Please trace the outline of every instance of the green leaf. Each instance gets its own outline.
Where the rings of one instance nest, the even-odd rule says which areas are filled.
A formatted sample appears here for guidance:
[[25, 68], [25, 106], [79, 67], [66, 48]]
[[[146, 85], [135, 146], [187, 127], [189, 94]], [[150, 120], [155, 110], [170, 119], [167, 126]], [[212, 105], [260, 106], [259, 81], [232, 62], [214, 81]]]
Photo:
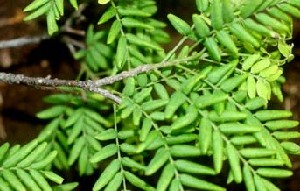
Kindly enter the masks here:
[[175, 120], [172, 124], [171, 126], [171, 130], [174, 131], [185, 127], [191, 124], [197, 119], [198, 115], [198, 110], [194, 107], [196, 106], [190, 105], [192, 106], [189, 106], [186, 112], [185, 116], [180, 117]]
[[108, 21], [114, 17], [115, 17], [116, 13], [115, 9], [111, 6], [111, 7], [108, 8], [102, 15], [98, 22], [99, 25], [102, 24], [106, 23]]
[[225, 124], [220, 124], [219, 128], [221, 132], [226, 133], [252, 133], [256, 132], [261, 131], [261, 127], [260, 126], [244, 124], [234, 123], [223, 123]]
[[85, 145], [85, 139], [84, 137], [80, 137], [76, 139], [74, 140], [76, 141], [74, 141], [72, 149], [69, 155], [70, 155], [68, 160], [68, 164], [70, 167], [79, 156], [83, 149]]
[[125, 37], [123, 36], [121, 36], [118, 41], [117, 48], [116, 52], [115, 61], [116, 66], [120, 69], [122, 68], [124, 64], [127, 59], [128, 55], [127, 50], [127, 41]]
[[110, 44], [115, 41], [115, 40], [118, 36], [120, 33], [122, 29], [122, 26], [120, 22], [121, 21], [115, 20], [110, 28], [108, 35], [107, 42], [107, 44]]
[[293, 6], [293, 5], [285, 3], [286, 4], [280, 4], [278, 7], [283, 11], [287, 13], [296, 18], [300, 18], [300, 12], [298, 8]]
[[259, 78], [256, 83], [256, 89], [257, 95], [265, 99], [265, 100], [269, 100], [271, 95], [271, 90], [269, 82], [266, 81], [266, 80]]
[[214, 38], [210, 37], [208, 39], [207, 37], [204, 43], [205, 46], [208, 52], [212, 59], [217, 60], [215, 61], [220, 61], [221, 59], [221, 53], [217, 43], [216, 42]]
[[266, 123], [265, 124], [270, 130], [274, 131], [284, 129], [296, 128], [294, 127], [298, 126], [299, 122], [295, 120], [275, 120], [273, 121], [269, 121]]
[[97, 163], [114, 155], [118, 152], [118, 146], [114, 144], [109, 144], [111, 145], [108, 145], [104, 147], [98, 152], [94, 154], [90, 160], [91, 163]]
[[159, 179], [158, 178], [157, 187], [157, 191], [163, 191], [167, 190], [168, 187], [171, 182], [173, 177], [175, 174], [175, 169], [173, 165], [171, 164], [169, 164], [165, 166], [161, 175]]
[[68, 117], [66, 121], [64, 126], [67, 127], [69, 127], [75, 124], [80, 118], [83, 114], [83, 110], [79, 109], [74, 112], [73, 113], [70, 117]]
[[102, 141], [107, 140], [115, 139], [117, 136], [117, 132], [113, 129], [109, 129], [105, 131], [102, 131], [99, 135], [98, 134], [95, 138]]
[[291, 142], [282, 142], [281, 145], [283, 148], [283, 149], [287, 151], [288, 153], [293, 154], [299, 155], [300, 153], [300, 146], [295, 143]]
[[252, 1], [244, 1], [247, 2], [243, 4], [241, 8], [241, 16], [244, 18], [246, 18], [252, 15], [259, 7], [262, 3], [264, 1], [260, 0], [254, 0]]
[[170, 153], [164, 149], [162, 148], [160, 149], [159, 149], [151, 160], [149, 164], [145, 170], [145, 175], [150, 175], [156, 172], [157, 172], [158, 169], [162, 167], [169, 158], [170, 157]]
[[67, 144], [69, 145], [73, 143], [74, 143], [74, 142], [80, 135], [83, 131], [84, 123], [84, 118], [85, 117], [81, 116], [80, 117], [76, 123], [74, 125], [71, 132], [70, 133], [69, 137], [68, 135]]
[[77, 0], [69, 0], [71, 4], [73, 7], [74, 8], [76, 9], [74, 10], [78, 10], [78, 5]]
[[221, 112], [219, 116], [216, 111], [211, 111], [208, 116], [209, 116], [210, 120], [214, 121], [215, 122], [234, 122], [246, 119], [247, 118], [247, 114], [242, 112], [236, 111], [224, 110], [226, 111]]
[[133, 18], [127, 17], [123, 17], [121, 21], [123, 26], [130, 28], [140, 28], [150, 30], [154, 30], [154, 27], [149, 24], [147, 24], [141, 20], [140, 20]]
[[185, 81], [182, 85], [182, 92], [187, 95], [188, 94], [192, 91], [195, 86], [197, 87], [197, 82], [198, 84], [200, 80], [206, 77], [209, 72], [211, 71], [212, 67], [207, 67], [205, 68], [197, 75], [192, 76]]
[[268, 167], [273, 166], [283, 166], [284, 164], [284, 162], [280, 159], [263, 158], [262, 158], [252, 158], [254, 159], [249, 159], [248, 162], [251, 166], [264, 166]]
[[7, 182], [5, 181], [0, 177], [0, 190], [5, 191], [11, 191], [11, 188]]
[[8, 144], [10, 143], [5, 143], [1, 145], [0, 150], [0, 161], [2, 165], [2, 160], [5, 159], [6, 154], [9, 150], [10, 145]]
[[124, 173], [126, 179], [133, 185], [139, 188], [146, 190], [155, 190], [154, 188], [152, 189], [151, 188], [145, 181], [136, 176], [136, 175], [126, 171]]
[[268, 26], [269, 26], [275, 30], [281, 33], [288, 33], [290, 32], [290, 28], [285, 24], [278, 20], [275, 20], [277, 19], [271, 17], [265, 13], [259, 13], [255, 15], [256, 20], [262, 24]]
[[123, 180], [123, 176], [121, 172], [120, 172], [118, 173], [114, 176], [114, 177], [109, 183], [105, 189], [104, 191], [117, 191], [121, 185]]
[[214, 104], [222, 102], [226, 100], [227, 100], [228, 96], [228, 95], [222, 92], [216, 92], [216, 93], [208, 95], [202, 95], [198, 97], [197, 101], [196, 101], [199, 108], [204, 108], [208, 106], [210, 106]]
[[169, 101], [169, 100], [160, 99], [158, 100], [153, 100], [146, 102], [142, 104], [142, 109], [146, 111], [157, 110], [160, 108], [161, 108], [166, 105]]
[[199, 12], [205, 12], [207, 9], [209, 5], [209, 0], [196, 0], [196, 5]]
[[216, 130], [214, 130], [213, 133], [213, 137], [212, 142], [213, 142], [212, 146], [213, 156], [213, 165], [216, 173], [220, 173], [223, 165], [223, 147], [224, 141], [223, 143], [222, 137], [220, 131]]
[[234, 89], [238, 87], [247, 79], [248, 75], [246, 74], [241, 74], [243, 75], [238, 75], [231, 78], [229, 78], [221, 83], [220, 88], [226, 92], [230, 92], [234, 90]]
[[57, 24], [55, 14], [53, 10], [54, 9], [50, 9], [47, 13], [46, 19], [47, 21], [47, 27], [49, 35], [51, 35], [59, 30], [59, 26]]
[[232, 70], [234, 68], [235, 68], [238, 63], [238, 60], [235, 60], [231, 61], [232, 62], [226, 64], [226, 65], [219, 67], [216, 68], [208, 74], [207, 79], [209, 81], [214, 84], [218, 83], [222, 78], [227, 77]]
[[2, 173], [3, 178], [8, 182], [11, 187], [18, 191], [26, 191], [26, 189], [22, 183], [16, 175], [9, 170], [7, 170], [3, 169], [1, 175]]
[[88, 174], [88, 166], [90, 165], [88, 159], [89, 155], [88, 157], [89, 153], [87, 145], [86, 147], [84, 147], [80, 153], [79, 157], [78, 161], [79, 159], [79, 174], [81, 175]]
[[234, 9], [231, 1], [229, 0], [223, 0], [222, 14], [224, 22], [227, 23], [231, 23], [234, 19]]
[[232, 174], [233, 172], [233, 177], [236, 183], [241, 183], [242, 179], [242, 174], [240, 160], [239, 156], [234, 146], [229, 143], [227, 143], [227, 155], [231, 169]]
[[293, 173], [289, 170], [273, 168], [260, 168], [256, 170], [256, 173], [262, 176], [270, 178], [285, 178], [290, 177]]
[[180, 106], [187, 100], [184, 99], [186, 99], [184, 94], [178, 91], [174, 92], [176, 93], [173, 93], [168, 104], [166, 105], [164, 113], [165, 113], [165, 117], [167, 118], [171, 118]]
[[[97, 181], [95, 183], [93, 189], [93, 191], [97, 191], [100, 190], [108, 184], [113, 178], [119, 170], [121, 166], [121, 161], [117, 159], [112, 160], [110, 163], [106, 168], [101, 174], [101, 175]], [[126, 174], [125, 175], [126, 177]]]
[[217, 30], [221, 29], [223, 26], [223, 17], [222, 13], [223, 5], [223, 1], [219, 0], [215, 0], [211, 2], [211, 23], [213, 28]]
[[46, 178], [58, 184], [61, 184], [62, 183], [64, 179], [58, 175], [52, 172], [48, 171], [42, 171], [42, 173], [45, 177]]
[[28, 155], [21, 161], [16, 165], [19, 167], [26, 167], [33, 163], [33, 162], [39, 158], [37, 157], [41, 157], [40, 156], [45, 150], [47, 146], [47, 143], [44, 143], [40, 144]]
[[245, 105], [246, 108], [250, 110], [256, 110], [266, 105], [266, 100], [260, 97], [254, 97], [254, 98], [247, 101]]
[[108, 4], [110, 0], [98, 0], [98, 3], [101, 4]]
[[175, 165], [180, 172], [182, 172], [192, 174], [202, 174], [215, 175], [215, 173], [214, 169], [211, 168], [203, 165], [201, 165], [197, 163], [182, 159], [180, 159], [175, 161]]
[[174, 157], [191, 157], [200, 156], [201, 153], [200, 152], [199, 148], [196, 147], [191, 145], [173, 145], [175, 146], [171, 146], [170, 149], [171, 155]]
[[[238, 52], [238, 49], [235, 44], [232, 38], [228, 32], [223, 30], [221, 30], [216, 33], [216, 36], [221, 45], [222, 45], [226, 48], [227, 48], [229, 52], [233, 54], [235, 56], [237, 56]], [[225, 0], [228, 1], [230, 0]]]
[[41, 7], [42, 6], [49, 2], [48, 0], [34, 0], [36, 1], [32, 1], [29, 5], [27, 5], [24, 9], [25, 12], [32, 11], [36, 9], [40, 9]]
[[118, 11], [120, 15], [121, 14], [123, 16], [138, 17], [149, 17], [153, 14], [143, 11], [145, 10], [131, 9], [127, 9], [122, 7], [118, 7]]
[[30, 172], [29, 170], [30, 174], [32, 177], [40, 187], [43, 191], [52, 191], [52, 189], [48, 183], [45, 179], [43, 175], [39, 172], [35, 170], [30, 170]]
[[193, 20], [193, 22], [195, 26], [196, 31], [198, 36], [204, 39], [205, 38], [209, 35], [210, 31], [210, 30], [204, 19], [199, 15], [197, 14], [193, 14], [192, 18]]
[[141, 119], [143, 115], [143, 111], [137, 108], [137, 110], [136, 108], [133, 112], [133, 123], [135, 126], [139, 126], [140, 122]]
[[186, 174], [180, 174], [180, 179], [182, 184], [188, 187], [204, 190], [219, 191], [225, 191], [226, 189], [224, 188], [207, 181], [203, 180], [201, 180], [190, 175]]
[[276, 131], [271, 134], [277, 139], [293, 139], [300, 138], [300, 132], [296, 131]]
[[271, 65], [271, 63], [269, 59], [263, 59], [257, 62], [252, 66], [250, 71], [251, 73], [256, 74], [267, 68]]
[[256, 143], [257, 141], [255, 137], [248, 135], [245, 135], [241, 136], [236, 136], [230, 139], [230, 142], [234, 145], [244, 145]]
[[125, 83], [125, 86], [122, 93], [125, 94], [123, 95], [132, 96], [135, 92], [135, 80], [132, 76], [131, 78], [128, 78]]
[[206, 154], [209, 150], [210, 147], [212, 143], [212, 135], [213, 129], [211, 121], [208, 119], [203, 117], [200, 122], [199, 129], [199, 145], [201, 152], [201, 153]]
[[243, 171], [243, 177], [246, 187], [248, 191], [253, 191], [257, 190], [255, 188], [254, 179], [252, 175], [249, 167], [248, 164], [245, 164], [243, 167], [242, 173]]
[[244, 148], [239, 151], [243, 157], [248, 158], [259, 158], [272, 156], [276, 154], [276, 151], [274, 150], [269, 149], [265, 148]]
[[266, 121], [278, 119], [283, 118], [287, 118], [292, 116], [292, 115], [291, 111], [283, 110], [260, 110], [255, 113], [255, 117], [259, 119], [261, 121]]
[[243, 20], [243, 22], [245, 25], [249, 30], [257, 32], [268, 37], [277, 38], [278, 38], [279, 34], [271, 30], [267, 27], [263, 25], [259, 24], [251, 18], [246, 18], [248, 19]]
[[[25, 10], [26, 11], [34, 11], [28, 15], [24, 18], [24, 21], [26, 21], [34, 19], [48, 12], [51, 7], [52, 6], [50, 1], [46, 1], [48, 2], [44, 4], [40, 7], [35, 10], [33, 9], [31, 10], [31, 7], [29, 8], [26, 7]], [[34, 1], [33, 3], [37, 2], [38, 1]], [[42, 2], [41, 0], [40, 2]]]
[[143, 170], [144, 171], [146, 167], [143, 165], [128, 157], [122, 157], [122, 165], [128, 167], [135, 169], [133, 168], [135, 168], [139, 170]]
[[262, 178], [261, 179], [263, 183], [266, 187], [268, 190], [276, 191], [280, 191], [281, 190], [270, 181]]
[[258, 191], [268, 191], [265, 186], [263, 182], [262, 183], [262, 178], [256, 174], [254, 174], [254, 176], [255, 186]]
[[5, 161], [4, 159], [3, 166], [6, 167], [11, 167], [17, 165], [17, 163], [24, 159], [29, 154], [34, 151], [34, 150], [38, 145], [39, 143], [36, 139], [32, 141], [31, 142], [24, 146], [17, 152], [12, 155], [10, 155]]
[[181, 134], [177, 136], [174, 136], [166, 137], [166, 143], [169, 145], [173, 145], [182, 144], [194, 141], [198, 138], [197, 137], [196, 135], [191, 133], [190, 134], [186, 133], [188, 134]]
[[64, 113], [67, 108], [66, 106], [59, 105], [51, 107], [50, 108], [39, 112], [38, 112], [36, 116], [39, 118], [45, 119], [58, 117], [59, 116]]
[[188, 36], [191, 32], [191, 27], [183, 20], [172, 14], [168, 14], [167, 16], [170, 21], [172, 26], [181, 34], [185, 36]]
[[16, 173], [18, 177], [30, 190], [35, 191], [41, 191], [41, 190], [37, 183], [32, 179], [31, 175], [27, 173], [23, 170], [22, 169], [18, 169], [17, 168]]
[[162, 99], [167, 100], [169, 99], [169, 95], [166, 89], [163, 85], [159, 83], [155, 83], [154, 86], [154, 88], [158, 96]]
[[47, 167], [49, 165], [50, 165], [53, 160], [54, 160], [58, 153], [57, 151], [53, 151], [49, 153], [46, 157], [39, 161], [30, 165], [30, 168], [35, 169], [43, 169]]
[[253, 37], [241, 24], [235, 23], [233, 23], [229, 25], [229, 30], [237, 37], [241, 40], [250, 44], [255, 47], [258, 47], [260, 44], [258, 40]]
[[162, 51], [162, 48], [158, 45], [150, 41], [145, 38], [142, 38], [134, 35], [130, 33], [128, 33], [127, 32], [126, 37], [129, 42], [138, 46], [144, 47], [159, 51]]
[[79, 183], [75, 182], [71, 183], [69, 183], [53, 187], [53, 191], [73, 191], [77, 186], [78, 188]]
[[242, 65], [242, 69], [245, 70], [245, 71], [250, 69], [256, 62], [260, 57], [261, 59], [261, 55], [257, 53], [258, 54], [255, 54], [251, 55], [244, 60], [245, 61], [241, 63]]

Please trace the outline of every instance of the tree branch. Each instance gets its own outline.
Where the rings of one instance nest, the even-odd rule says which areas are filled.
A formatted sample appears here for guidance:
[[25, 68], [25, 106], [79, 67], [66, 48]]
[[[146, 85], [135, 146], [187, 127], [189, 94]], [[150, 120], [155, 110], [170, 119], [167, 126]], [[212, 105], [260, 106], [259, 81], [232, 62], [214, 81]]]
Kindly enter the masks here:
[[154, 64], [150, 64], [142, 65], [131, 70], [120, 73], [113, 76], [106, 77], [102, 79], [94, 81], [89, 80], [87, 81], [79, 81], [69, 80], [53, 79], [52, 80], [50, 76], [46, 77], [29, 77], [22, 74], [9, 74], [0, 72], [0, 81], [2, 81], [11, 84], [23, 84], [34, 87], [49, 87], [56, 88], [61, 86], [70, 87], [75, 87], [92, 92], [98, 93], [111, 100], [119, 104], [122, 102], [121, 98], [107, 90], [100, 87], [105, 85], [112, 84], [115, 82], [120, 81], [127, 78], [135, 76], [142, 73], [146, 73], [153, 70], [157, 69], [171, 66], [188, 61], [195, 60], [196, 56], [190, 56], [192, 57], [187, 57], [183, 59], [179, 59], [170, 61], [164, 61], [160, 63]]
[[6, 48], [17, 47], [18, 47], [30, 44], [36, 44], [40, 42], [40, 41], [44, 39], [49, 38], [49, 36], [45, 35], [37, 35], [39, 36], [29, 37], [18, 38], [16, 39], [6, 40], [0, 41], [0, 49]]
[[195, 56], [191, 56], [183, 59], [179, 59], [170, 61], [164, 61], [160, 63], [154, 64], [150, 64], [142, 65], [128, 71], [123, 71], [122, 73], [100, 79], [101, 80], [92, 81], [93, 84], [94, 82], [96, 86], [101, 86], [105, 85], [112, 84], [117, 81], [120, 81], [127, 78], [135, 76], [142, 73], [146, 73], [153, 70], [161, 68], [169, 67], [175, 65], [179, 63], [195, 60], [196, 59]]

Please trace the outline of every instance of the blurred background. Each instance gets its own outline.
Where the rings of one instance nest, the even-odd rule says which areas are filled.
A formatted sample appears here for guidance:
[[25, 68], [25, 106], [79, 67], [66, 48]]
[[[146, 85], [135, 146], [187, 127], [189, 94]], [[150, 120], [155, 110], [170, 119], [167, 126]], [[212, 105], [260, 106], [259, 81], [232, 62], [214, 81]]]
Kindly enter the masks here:
[[[68, 79], [74, 79], [79, 69], [78, 64], [72, 58], [70, 50], [65, 44], [66, 42], [74, 43], [81, 43], [84, 35], [84, 31], [88, 24], [87, 21], [97, 22], [103, 6], [96, 5], [89, 7], [82, 7], [80, 14], [76, 14], [72, 13], [72, 9], [66, 11], [65, 17], [62, 21], [66, 31], [52, 39], [47, 38], [25, 46], [11, 47], [2, 47], [3, 42], [13, 39], [25, 38], [34, 40], [44, 38], [46, 34], [46, 27], [44, 19], [35, 20], [28, 22], [23, 22], [24, 14], [22, 9], [32, 1], [30, 0], [15, 1], [7, 0], [0, 0], [0, 72], [15, 73], [21, 73], [30, 76], [34, 76], [45, 77], [50, 74], [53, 78]], [[5, 84], [0, 82], [0, 144], [4, 142], [9, 142], [13, 144], [22, 144], [27, 142], [36, 136], [40, 130], [46, 123], [35, 117], [35, 113], [47, 107], [42, 100], [43, 96], [47, 95], [54, 92], [36, 89], [20, 85], [13, 85]], [[287, 109], [293, 111], [295, 119], [300, 120], [300, 20], [294, 22], [294, 37], [292, 41], [295, 46], [294, 48], [295, 60], [285, 65], [285, 72], [286, 82], [283, 88], [285, 100], [282, 104], [274, 101], [271, 107], [278, 109]], [[167, 22], [166, 13], [174, 13], [187, 21], [190, 21], [190, 16], [196, 9], [192, 6], [195, 0], [158, 0], [159, 7], [157, 17]], [[300, 157], [292, 157], [294, 174], [290, 179], [279, 182], [284, 191], [300, 191]], [[172, 29], [167, 28], [171, 35], [172, 43], [165, 48], [172, 47], [180, 38]], [[81, 22], [76, 23], [76, 29], [70, 28], [67, 24], [75, 18]], [[238, 188], [234, 186], [228, 190], [240, 190], [243, 188]], [[78, 41], [72, 42], [72, 39], [77, 39]]]

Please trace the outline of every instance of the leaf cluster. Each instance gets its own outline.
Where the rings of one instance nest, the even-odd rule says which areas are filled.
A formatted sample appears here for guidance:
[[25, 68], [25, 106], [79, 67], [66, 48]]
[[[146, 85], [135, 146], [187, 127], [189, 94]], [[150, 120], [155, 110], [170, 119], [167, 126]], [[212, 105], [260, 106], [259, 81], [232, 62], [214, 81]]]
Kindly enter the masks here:
[[[169, 41], [169, 35], [163, 31], [165, 24], [153, 17], [157, 10], [155, 0], [133, 0], [115, 1], [98, 1], [109, 6], [99, 19], [98, 25], [109, 25], [109, 29], [98, 29], [92, 25], [87, 29], [86, 47], [73, 56], [81, 62], [82, 71], [89, 79], [113, 75], [149, 63], [163, 64], [172, 61], [178, 64], [128, 78], [107, 87], [123, 98], [120, 105], [111, 104], [101, 96], [87, 93], [81, 95], [59, 94], [46, 97], [45, 101], [55, 105], [38, 113], [38, 117], [51, 120], [35, 141], [22, 147], [15, 158], [14, 149], [4, 145], [0, 148], [5, 154], [0, 169], [0, 181], [5, 182], [6, 187], [12, 187], [19, 190], [10, 183], [18, 176], [21, 184], [33, 189], [32, 172], [37, 172], [32, 166], [43, 163], [40, 176], [60, 184], [45, 174], [51, 173], [50, 164], [61, 170], [75, 167], [81, 175], [88, 175], [103, 169], [92, 190], [172, 190], [226, 190], [226, 184], [215, 181], [222, 174], [227, 174], [227, 183], [244, 184], [248, 191], [263, 190], [280, 190], [271, 180], [285, 178], [292, 176], [289, 154], [300, 155], [300, 146], [292, 141], [299, 138], [300, 134], [296, 129], [298, 122], [291, 119], [292, 113], [288, 110], [269, 110], [269, 100], [274, 97], [282, 101], [281, 85], [284, 81], [282, 65], [294, 58], [291, 52], [292, 46], [287, 42], [291, 37], [292, 17], [299, 17], [300, 2], [296, 0], [246, 0], [242, 1], [224, 0], [194, 0], [198, 11], [192, 15], [192, 25], [172, 14], [167, 15], [171, 25], [184, 37], [167, 55], [161, 45]], [[56, 31], [54, 21], [62, 15], [63, 1], [34, 0], [25, 10], [32, 12], [26, 19], [31, 19], [46, 13], [50, 33]], [[183, 43], [188, 39], [192, 44], [188, 46]], [[76, 1], [69, 1], [73, 6], [77, 7]], [[10, 170], [16, 171], [15, 175]]]

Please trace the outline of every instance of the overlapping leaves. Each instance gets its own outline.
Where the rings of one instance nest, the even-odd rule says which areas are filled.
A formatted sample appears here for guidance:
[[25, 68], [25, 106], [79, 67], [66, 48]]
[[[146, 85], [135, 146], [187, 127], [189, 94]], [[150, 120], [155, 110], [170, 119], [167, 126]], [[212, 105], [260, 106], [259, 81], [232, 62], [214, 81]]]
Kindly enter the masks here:
[[[43, 141], [49, 142], [47, 149], [57, 151], [57, 157], [53, 160], [54, 165], [60, 169], [66, 169], [73, 165], [76, 161], [80, 175], [93, 173], [96, 166], [88, 160], [102, 148], [101, 143], [95, 139], [95, 135], [104, 130], [105, 127], [111, 126], [111, 123], [92, 108], [87, 107], [91, 104], [97, 104], [97, 101], [90, 97], [90, 103], [84, 103], [81, 97], [69, 95], [59, 94], [46, 97], [46, 102], [59, 104], [48, 109], [38, 113], [38, 117], [46, 119], [53, 119], [40, 134], [38, 138]], [[70, 101], [73, 103], [73, 107], [65, 106], [61, 104], [69, 103]], [[102, 106], [103, 109], [107, 107]]]
[[115, 66], [114, 70], [118, 71], [124, 68], [131, 68], [142, 64], [156, 62], [164, 56], [163, 49], [159, 44], [169, 42], [169, 37], [167, 33], [162, 30], [165, 24], [151, 17], [156, 13], [157, 9], [155, 1], [151, 0], [141, 1], [123, 2], [121, 1], [116, 4], [112, 3], [111, 7], [109, 7], [99, 20], [98, 24], [104, 24], [111, 20], [113, 20], [107, 36], [107, 44], [116, 43], [116, 53], [114, 61]]
[[[300, 137], [300, 133], [294, 129], [299, 123], [290, 119], [292, 113], [282, 110], [268, 110], [268, 100], [275, 94], [281, 101], [282, 65], [293, 58], [291, 51], [292, 46], [285, 43], [291, 34], [291, 16], [299, 17], [299, 0], [283, 1], [264, 1], [196, 0], [196, 5], [199, 12], [192, 16], [193, 26], [189, 26], [185, 21], [171, 14], [167, 17], [179, 33], [204, 47], [200, 52], [194, 51], [195, 46], [182, 48], [178, 56], [172, 55], [167, 59], [175, 59], [198, 55], [197, 59], [181, 63], [173, 68], [168, 68], [126, 79], [124, 83], [122, 104], [114, 112], [115, 127], [99, 114], [101, 104], [88, 97], [87, 103], [75, 96], [59, 95], [48, 98], [48, 102], [59, 104], [38, 114], [43, 118], [54, 118], [38, 138], [49, 142], [47, 148], [58, 153], [54, 163], [58, 168], [67, 167], [78, 161], [80, 174], [91, 174], [97, 165], [109, 161], [94, 186], [93, 190], [117, 190], [121, 188], [133, 187], [143, 190], [183, 190], [187, 189], [206, 190], [225, 190], [225, 185], [216, 184], [214, 177], [222, 172], [229, 173], [227, 182], [244, 183], [248, 190], [279, 190], [270, 180], [274, 178], [286, 178], [292, 175], [291, 164], [288, 154], [300, 154], [300, 147], [290, 140]], [[87, 49], [78, 53], [78, 58], [84, 58], [87, 64], [94, 72], [103, 69], [114, 68], [108, 74], [135, 67], [141, 64], [159, 61], [165, 56], [159, 44], [167, 41], [167, 35], [162, 30], [164, 24], [150, 17], [156, 12], [155, 2], [151, 0], [139, 0], [135, 1], [110, 1], [111, 5], [99, 20], [99, 25], [112, 21], [110, 30], [103, 32], [95, 32], [91, 26], [87, 34]], [[112, 54], [102, 52], [111, 48], [115, 49], [114, 66], [105, 65]], [[151, 177], [155, 180], [147, 182]]]
[[[35, 0], [31, 3], [26, 7], [25, 7], [24, 11], [29, 12], [30, 12], [30, 14], [26, 16], [25, 20], [29, 20], [34, 19], [41, 16], [42, 15], [46, 15], [47, 24], [48, 32], [49, 34], [53, 34], [53, 33], [58, 31], [60, 29], [59, 28], [56, 21], [57, 20], [62, 16], [64, 15], [64, 0]], [[77, 0], [69, 0], [70, 4], [76, 9], [78, 8]]]
[[[62, 185], [63, 178], [49, 170], [50, 165], [51, 166], [54, 159], [57, 155], [57, 152], [47, 149], [47, 142], [40, 142], [36, 139], [35, 139], [23, 146], [17, 145], [11, 146], [7, 143], [3, 144], [0, 148], [0, 190], [6, 191], [13, 190], [18, 190], [22, 191], [29, 190], [37, 191], [44, 190], [58, 190], [58, 189], [66, 191], [72, 190], [77, 187], [77, 183], [73, 183]], [[53, 186], [52, 182], [59, 185], [61, 186]]]
[[[211, 2], [204, 0], [197, 0], [197, 6], [200, 14], [193, 14], [193, 29], [183, 20], [173, 15], [169, 15], [169, 18], [172, 24], [178, 32], [194, 40], [201, 40], [206, 48], [211, 58], [214, 60], [220, 61], [222, 54], [227, 53], [227, 55], [237, 57], [239, 52], [245, 52], [256, 53], [256, 48], [260, 48], [265, 51], [279, 39], [283, 39], [291, 36], [292, 17], [299, 18], [299, 7], [296, 1], [291, 3], [284, 1], [265, 1], [258, 0], [253, 3], [252, 1], [242, 1], [241, 5], [235, 7], [233, 2], [229, 0], [222, 1], [216, 0]], [[209, 5], [212, 9], [206, 9]], [[238, 11], [240, 15], [236, 16]]]

